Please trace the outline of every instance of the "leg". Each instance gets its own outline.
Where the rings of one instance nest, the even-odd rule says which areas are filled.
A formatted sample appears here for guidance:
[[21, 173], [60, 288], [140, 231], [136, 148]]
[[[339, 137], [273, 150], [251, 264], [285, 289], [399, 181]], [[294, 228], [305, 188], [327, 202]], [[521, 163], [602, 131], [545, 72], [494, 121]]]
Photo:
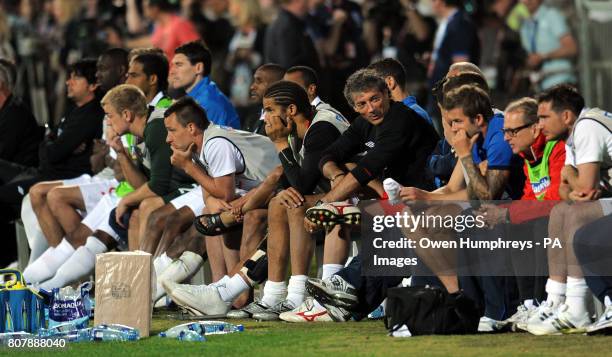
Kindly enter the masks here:
[[[421, 248], [417, 243], [417, 248], [415, 248], [415, 252], [423, 263], [437, 276], [449, 293], [456, 293], [459, 289], [459, 284], [456, 271], [457, 263], [457, 253], [455, 249], [429, 249]], [[451, 229], [443, 229], [433, 230], [426, 232], [420, 228], [415, 231], [417, 237], [431, 237], [431, 241], [455, 241], [455, 232]], [[427, 209], [426, 215], [445, 216], [447, 215], [456, 216], [462, 212], [462, 208], [456, 205], [446, 205]], [[407, 237], [409, 232], [406, 232]]]
[[78, 186], [60, 186], [52, 189], [47, 196], [48, 207], [52, 213], [52, 217], [55, 218], [54, 222], [48, 222], [61, 226], [62, 234], [62, 238], [66, 232], [71, 232], [75, 230], [83, 218], [77, 213], [77, 209], [85, 212], [85, 206], [82, 194]]
[[[164, 228], [168, 220], [178, 210], [171, 204], [167, 204], [162, 207], [157, 209], [150, 214], [147, 220], [145, 229], [140, 241], [140, 249], [153, 254], [158, 250], [158, 246], [164, 232]], [[161, 253], [154, 256], [158, 256], [166, 250], [165, 248]], [[177, 217], [172, 217], [171, 221]]]
[[240, 259], [242, 260], [249, 256], [252, 252], [256, 250], [265, 236], [268, 218], [268, 209], [256, 209], [248, 212], [244, 215], [243, 223], [242, 238], [240, 249]]
[[265, 286], [262, 301], [266, 306], [274, 306], [283, 299], [286, 290], [285, 285], [285, 277], [287, 265], [287, 261], [289, 257], [289, 230], [287, 212], [284, 206], [282, 206], [279, 200], [275, 197], [270, 201], [269, 208], [269, 232], [267, 252], [268, 258], [268, 281]]
[[129, 221], [128, 232], [128, 251], [134, 251], [138, 249], [140, 243], [138, 233], [140, 226], [140, 213], [141, 213], [139, 209], [133, 210]]
[[43, 182], [36, 184], [30, 188], [30, 200], [33, 210], [36, 215], [42, 231], [50, 246], [57, 246], [61, 240], [65, 233], [61, 226], [55, 218], [48, 204], [47, 195], [52, 189], [63, 185], [63, 181], [51, 181], [49, 182]]
[[193, 220], [195, 219], [195, 215], [192, 210], [187, 207], [183, 207], [170, 214], [166, 220], [161, 237], [161, 240], [157, 248], [155, 256], [159, 256], [165, 253], [172, 258], [178, 258], [187, 248], [183, 239], [177, 239], [182, 232], [187, 232], [186, 236], [191, 237], [197, 237], [200, 241], [202, 236], [199, 234], [193, 225]]
[[50, 247], [43, 233], [35, 214], [30, 201], [29, 195], [26, 195], [22, 203], [21, 216], [28, 241], [30, 249], [30, 255], [28, 265], [32, 263]]
[[[146, 232], [147, 225], [148, 219], [152, 212], [161, 207], [165, 204], [162, 198], [155, 196], [157, 197], [148, 198], [142, 201], [139, 206], [139, 221], [143, 223], [139, 225], [139, 229], [134, 228], [132, 231], [132, 234], [136, 234], [138, 236], [132, 238], [133, 242], [138, 242], [144, 239]], [[137, 243], [136, 247], [140, 245]]]
[[53, 278], [40, 285], [46, 289], [59, 288], [78, 281], [83, 277], [92, 273], [95, 266], [95, 258], [96, 254], [100, 254], [109, 251], [118, 245], [115, 238], [108, 233], [97, 229], [92, 236], [88, 237], [86, 244], [78, 248], [74, 252], [57, 271]]

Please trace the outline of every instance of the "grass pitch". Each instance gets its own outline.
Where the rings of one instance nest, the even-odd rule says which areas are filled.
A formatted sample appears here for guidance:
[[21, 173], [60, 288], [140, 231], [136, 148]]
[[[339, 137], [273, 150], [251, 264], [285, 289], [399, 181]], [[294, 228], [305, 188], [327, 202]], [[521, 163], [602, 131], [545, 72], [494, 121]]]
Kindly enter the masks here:
[[371, 321], [340, 323], [327, 323], [293, 324], [282, 322], [256, 322], [252, 320], [231, 321], [245, 324], [245, 332], [226, 335], [208, 336], [206, 342], [186, 342], [156, 337], [158, 333], [168, 328], [187, 321], [154, 318], [151, 337], [135, 342], [123, 342], [73, 343], [62, 349], [0, 349], [1, 354], [37, 356], [51, 354], [86, 357], [98, 356], [111, 357], [124, 355], [129, 356], [267, 356], [422, 356], [565, 356], [612, 356], [612, 337], [586, 336], [579, 335], [538, 337], [523, 333], [488, 335], [446, 336], [428, 336], [405, 338], [395, 338], [387, 337], [382, 321]]

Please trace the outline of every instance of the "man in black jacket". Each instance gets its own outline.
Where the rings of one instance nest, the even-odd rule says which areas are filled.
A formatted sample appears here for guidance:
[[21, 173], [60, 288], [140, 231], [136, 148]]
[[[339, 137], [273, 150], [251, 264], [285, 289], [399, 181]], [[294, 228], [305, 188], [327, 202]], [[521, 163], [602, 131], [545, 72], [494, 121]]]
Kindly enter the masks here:
[[38, 165], [38, 157], [37, 152], [38, 146], [43, 137], [44, 130], [37, 123], [33, 115], [24, 105], [21, 100], [13, 95], [14, 79], [13, 74], [15, 70], [15, 65], [3, 59], [0, 63], [0, 159], [16, 163], [21, 165], [34, 166]]

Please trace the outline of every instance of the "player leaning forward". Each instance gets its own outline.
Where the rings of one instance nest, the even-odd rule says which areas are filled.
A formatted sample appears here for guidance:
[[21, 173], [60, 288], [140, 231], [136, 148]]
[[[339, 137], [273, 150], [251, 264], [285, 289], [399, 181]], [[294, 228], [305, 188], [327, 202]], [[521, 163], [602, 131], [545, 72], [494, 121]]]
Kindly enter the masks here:
[[[188, 174], [202, 187], [204, 195], [204, 202], [210, 202], [210, 198], [224, 201], [226, 205], [234, 198], [243, 194], [259, 185], [280, 163], [274, 145], [267, 137], [248, 132], [215, 125], [210, 125], [206, 117], [206, 113], [191, 98], [182, 98], [166, 110], [165, 123], [168, 133], [167, 141], [173, 149], [172, 164], [181, 168]], [[162, 283], [166, 292], [172, 291], [175, 284], [169, 280]], [[181, 298], [180, 294], [169, 294], [178, 305], [185, 305]], [[207, 254], [222, 254], [207, 249]]]

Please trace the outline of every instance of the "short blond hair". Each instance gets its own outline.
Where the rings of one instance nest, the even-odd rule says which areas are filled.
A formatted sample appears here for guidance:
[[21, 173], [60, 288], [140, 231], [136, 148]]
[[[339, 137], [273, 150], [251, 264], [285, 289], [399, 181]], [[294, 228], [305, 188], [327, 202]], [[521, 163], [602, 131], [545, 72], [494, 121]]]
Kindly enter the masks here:
[[132, 112], [135, 115], [141, 117], [147, 116], [148, 111], [147, 108], [147, 101], [143, 92], [136, 86], [127, 84], [123, 84], [115, 87], [108, 91], [101, 101], [101, 106], [110, 105], [119, 113], [125, 110]]

